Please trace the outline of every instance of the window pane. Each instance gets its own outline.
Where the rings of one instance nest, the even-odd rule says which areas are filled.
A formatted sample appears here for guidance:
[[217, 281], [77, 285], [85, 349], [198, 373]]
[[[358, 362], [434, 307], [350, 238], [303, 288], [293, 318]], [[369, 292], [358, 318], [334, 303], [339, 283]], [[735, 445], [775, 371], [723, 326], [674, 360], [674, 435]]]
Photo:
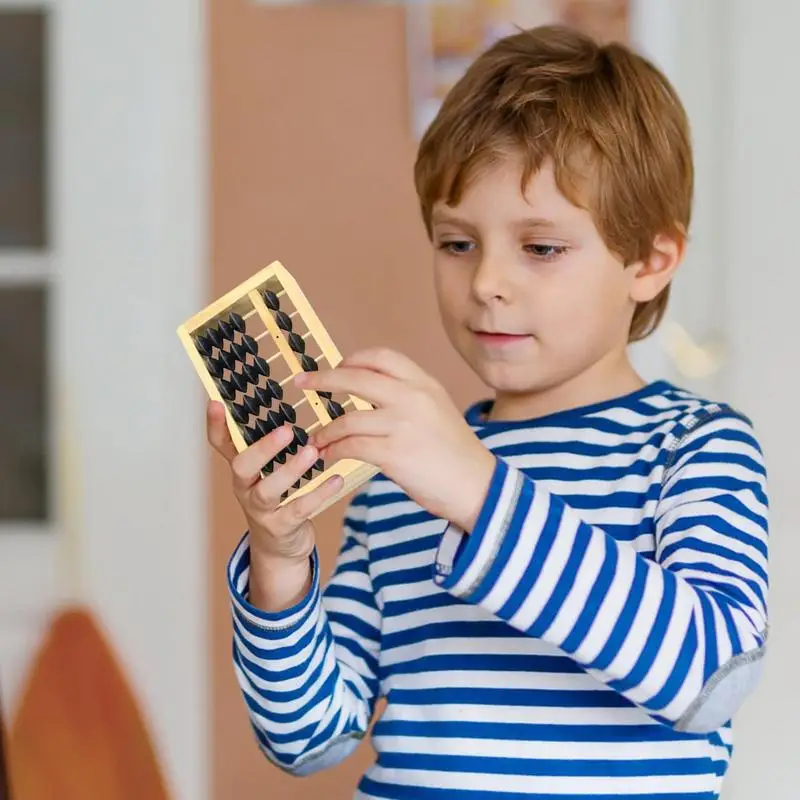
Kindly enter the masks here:
[[45, 17], [43, 12], [0, 10], [0, 247], [44, 247], [46, 243], [45, 136], [46, 95], [45, 76]]
[[0, 374], [0, 520], [20, 520], [43, 521], [49, 516], [47, 466], [48, 447], [47, 370], [46, 348], [47, 340], [47, 294], [44, 288], [9, 288], [0, 290], [0, 356], [2, 367]]

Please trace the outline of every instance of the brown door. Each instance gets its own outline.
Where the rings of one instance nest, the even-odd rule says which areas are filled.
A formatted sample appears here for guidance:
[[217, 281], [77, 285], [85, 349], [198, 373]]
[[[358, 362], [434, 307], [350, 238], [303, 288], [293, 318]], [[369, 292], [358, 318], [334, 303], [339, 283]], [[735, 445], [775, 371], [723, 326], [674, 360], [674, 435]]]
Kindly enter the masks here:
[[[211, 187], [212, 297], [216, 297], [276, 258], [294, 273], [343, 354], [375, 343], [401, 349], [445, 382], [462, 406], [477, 387], [450, 353], [437, 319], [429, 269], [430, 253], [418, 215], [412, 179], [414, 148], [407, 98], [403, 9], [380, 4], [326, 5], [271, 8], [249, 0], [212, 0], [210, 7], [211, 94]], [[221, 463], [212, 457], [210, 585], [211, 599], [213, 796], [214, 800], [349, 800], [360, 773], [373, 757], [366, 741], [346, 765], [309, 779], [290, 779], [259, 755], [249, 728], [230, 661], [230, 624], [224, 567], [243, 527]], [[341, 505], [323, 514], [317, 527], [324, 570], [330, 570], [338, 542]]]
[[8, 772], [7, 747], [7, 733], [3, 707], [2, 703], [2, 699], [0, 696], [0, 800], [11, 800], [10, 791], [10, 780]]

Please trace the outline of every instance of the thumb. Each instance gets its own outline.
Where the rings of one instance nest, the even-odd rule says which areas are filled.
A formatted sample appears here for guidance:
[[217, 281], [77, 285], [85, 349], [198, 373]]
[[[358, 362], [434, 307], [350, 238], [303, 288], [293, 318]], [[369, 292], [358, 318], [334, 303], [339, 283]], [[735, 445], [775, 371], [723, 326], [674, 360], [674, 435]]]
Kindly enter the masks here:
[[210, 400], [207, 407], [207, 439], [214, 449], [219, 452], [229, 463], [238, 453], [230, 435], [225, 417], [225, 408], [219, 401]]

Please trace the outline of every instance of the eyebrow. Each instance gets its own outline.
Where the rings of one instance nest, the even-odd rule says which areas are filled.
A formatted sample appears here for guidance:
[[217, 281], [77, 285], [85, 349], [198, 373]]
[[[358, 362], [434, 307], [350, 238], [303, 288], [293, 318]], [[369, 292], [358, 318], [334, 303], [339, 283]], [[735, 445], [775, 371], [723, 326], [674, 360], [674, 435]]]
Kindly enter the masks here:
[[[514, 227], [525, 229], [555, 230], [561, 226], [553, 220], [541, 217], [524, 217], [514, 221]], [[432, 222], [434, 225], [439, 224], [451, 224], [465, 228], [475, 228], [470, 222], [453, 215], [441, 211], [437, 211], [432, 214]]]

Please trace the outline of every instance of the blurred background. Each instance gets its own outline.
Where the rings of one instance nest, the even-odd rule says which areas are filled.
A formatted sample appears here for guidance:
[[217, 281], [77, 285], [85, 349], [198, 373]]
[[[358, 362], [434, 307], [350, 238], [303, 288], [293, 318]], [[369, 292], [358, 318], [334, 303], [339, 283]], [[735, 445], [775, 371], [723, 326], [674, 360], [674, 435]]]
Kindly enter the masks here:
[[[665, 327], [634, 351], [641, 370], [734, 403], [752, 417], [768, 455], [772, 499], [772, 632], [765, 680], [736, 723], [736, 750], [724, 800], [795, 800], [800, 783], [797, 680], [800, 541], [800, 493], [796, 489], [798, 362], [794, 329], [800, 285], [797, 256], [800, 115], [795, 80], [800, 71], [800, 5], [790, 0], [534, 0], [433, 3], [329, 0], [273, 3], [254, 0], [0, 0], [0, 708], [15, 800], [161, 798], [193, 800], [348, 798], [371, 753], [367, 741], [345, 766], [302, 781], [287, 779], [258, 754], [232, 672], [225, 564], [243, 529], [223, 467], [205, 445], [205, 395], [174, 331], [181, 322], [276, 258], [294, 273], [343, 353], [377, 343], [402, 349], [442, 379], [462, 406], [484, 392], [451, 355], [437, 320], [411, 174], [416, 142], [446, 89], [481, 48], [513, 26], [559, 21], [634, 44], [663, 68], [681, 92], [693, 123], [698, 180], [692, 240]], [[326, 510], [318, 523], [324, 570], [333, 566], [342, 506]]]

